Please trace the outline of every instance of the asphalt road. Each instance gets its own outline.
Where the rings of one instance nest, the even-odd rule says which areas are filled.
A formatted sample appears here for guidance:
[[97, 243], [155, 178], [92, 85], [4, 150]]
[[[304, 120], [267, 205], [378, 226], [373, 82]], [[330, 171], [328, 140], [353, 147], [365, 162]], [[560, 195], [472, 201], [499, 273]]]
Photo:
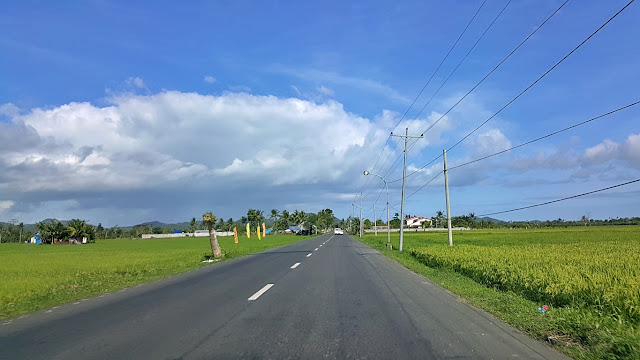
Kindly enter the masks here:
[[261, 253], [212, 265], [154, 282], [0, 322], [0, 359], [235, 359], [239, 358], [290, 359], [510, 359], [567, 359], [549, 347], [531, 339], [486, 313], [471, 307], [421, 276], [413, 273], [364, 244], [350, 237], [328, 234]]

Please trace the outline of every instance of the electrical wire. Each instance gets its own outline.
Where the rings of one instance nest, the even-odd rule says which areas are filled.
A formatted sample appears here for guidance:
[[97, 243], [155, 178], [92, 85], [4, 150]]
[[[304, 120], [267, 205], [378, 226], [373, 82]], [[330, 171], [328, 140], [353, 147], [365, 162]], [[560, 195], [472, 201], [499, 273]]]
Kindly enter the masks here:
[[[523, 143], [495, 153], [461, 164], [449, 168], [446, 170], [451, 170], [466, 166], [492, 157], [530, 144], [580, 126], [605, 117], [640, 104], [640, 100], [635, 102], [634, 102], [589, 119], [572, 125], [537, 138], [528, 141]], [[410, 195], [405, 198], [405, 200], [409, 198], [422, 189], [438, 177], [438, 176], [444, 172], [442, 171], [436, 175], [436, 176]], [[442, 155], [431, 161], [439, 159]], [[398, 179], [393, 181], [398, 181], [402, 179]]]
[[[465, 99], [469, 95], [500, 67], [519, 49], [534, 35], [552, 18], [571, 0], [566, 0], [553, 12], [523, 40], [504, 58], [490, 71], [477, 83], [454, 104], [423, 132], [421, 133], [423, 134], [429, 131], [437, 124]], [[412, 142], [407, 151], [413, 148], [418, 139], [417, 139]], [[427, 166], [427, 164], [413, 172], [408, 176], [412, 175]], [[397, 160], [393, 163], [397, 163]]]
[[[392, 133], [406, 116], [413, 106], [423, 93], [434, 77], [439, 70], [447, 59], [451, 53], [468, 29], [481, 10], [484, 6], [487, 0], [484, 0], [474, 14], [467, 24], [464, 29], [458, 37], [427, 81], [418, 94], [404, 113], [395, 125], [391, 131]], [[388, 141], [391, 137], [389, 136], [385, 142], [385, 145], [379, 155], [374, 166], [371, 171], [374, 171], [383, 153], [385, 148]], [[388, 159], [393, 152], [392, 151], [380, 168], [381, 170], [388, 160]], [[367, 180], [361, 189], [361, 193], [365, 190], [365, 186], [370, 182]], [[395, 144], [394, 149], [396, 148], [399, 140]]]
[[438, 71], [442, 66], [449, 56], [455, 47], [466, 32], [478, 14], [485, 4], [487, 0], [484, 0], [462, 32], [458, 37], [445, 56], [441, 61], [438, 66], [431, 75], [428, 80], [420, 91], [418, 95], [414, 100], [411, 105], [399, 120], [391, 131], [392, 132], [394, 131], [404, 118], [411, 108], [422, 94], [426, 88], [430, 83]]
[[574, 124], [570, 126], [553, 132], [518, 145], [512, 147], [468, 162], [448, 168], [448, 170], [452, 170], [458, 168], [483, 160], [524, 146], [541, 140], [563, 132], [602, 118], [633, 106], [640, 104], [640, 100], [635, 102], [627, 105], [608, 112], [581, 122]]
[[428, 127], [423, 133], [423, 134], [427, 132], [436, 125], [440, 121], [472, 92], [479, 86], [492, 74], [521, 47], [536, 33], [553, 17], [569, 2], [569, 0], [565, 0], [562, 4], [537, 27], [521, 42], [502, 60], [488, 73], [477, 83], [464, 95], [449, 109], [445, 113], [441, 115], [439, 119]]
[[486, 34], [506, 9], [513, 0], [509, 0], [481, 35], [472, 46], [445, 80], [431, 97], [420, 110], [415, 116], [413, 120], [409, 123], [409, 127], [413, 123], [430, 103], [454, 74], [471, 53]]
[[496, 112], [457, 142], [446, 151], [449, 151], [454, 148], [474, 133], [509, 106], [546, 76], [588, 41], [599, 32], [608, 24], [636, 0], [632, 0], [611, 17], [572, 50], [550, 68], [516, 96]]
[[[636, 0], [632, 0], [612, 16], [603, 24], [593, 32], [584, 40], [574, 48], [526, 88], [520, 92], [517, 96], [512, 99], [500, 109], [469, 133], [453, 145], [446, 150], [450, 151], [470, 136], [514, 102], [521, 96], [538, 83], [538, 82], [552, 71], [600, 31], [631, 4]], [[486, 78], [486, 77], [477, 84], [451, 108], [441, 117], [438, 121], [450, 111], [476, 87]], [[426, 165], [406, 176], [407, 177], [426, 167]], [[428, 128], [425, 132], [432, 128], [435, 123]], [[439, 155], [439, 157], [443, 155]]]
[[444, 171], [440, 171], [440, 172], [433, 177], [433, 178], [423, 185], [418, 189], [411, 194], [409, 196], [405, 197], [405, 201], [414, 195], [425, 187], [432, 182], [442, 174], [444, 173]]
[[619, 187], [631, 184], [640, 181], [640, 179], [637, 179], [620, 184], [615, 185], [600, 189], [591, 191], [584, 193], [563, 198], [532, 205], [517, 208], [501, 211], [489, 213], [478, 215], [480, 217], [495, 215], [500, 214], [522, 210], [540, 206], [546, 205], [579, 197], [599, 192]]

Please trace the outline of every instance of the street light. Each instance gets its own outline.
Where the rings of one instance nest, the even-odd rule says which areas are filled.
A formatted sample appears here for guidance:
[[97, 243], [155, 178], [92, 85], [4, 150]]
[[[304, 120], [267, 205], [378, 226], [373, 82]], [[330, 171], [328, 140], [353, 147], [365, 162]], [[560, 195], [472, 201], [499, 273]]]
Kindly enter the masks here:
[[392, 249], [392, 245], [390, 241], [390, 232], [389, 211], [389, 195], [388, 186], [386, 181], [383, 177], [379, 175], [365, 170], [362, 174], [366, 176], [371, 175], [379, 177], [384, 183], [386, 188], [387, 196], [387, 221], [388, 239], [387, 246], [386, 244], [387, 249]]

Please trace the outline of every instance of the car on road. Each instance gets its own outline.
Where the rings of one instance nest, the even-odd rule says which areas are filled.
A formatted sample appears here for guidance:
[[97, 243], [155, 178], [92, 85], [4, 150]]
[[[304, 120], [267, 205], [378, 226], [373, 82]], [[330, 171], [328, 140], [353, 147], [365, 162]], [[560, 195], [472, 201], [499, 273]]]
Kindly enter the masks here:
[[344, 235], [344, 234], [343, 230], [339, 228], [335, 228], [334, 231], [334, 235]]

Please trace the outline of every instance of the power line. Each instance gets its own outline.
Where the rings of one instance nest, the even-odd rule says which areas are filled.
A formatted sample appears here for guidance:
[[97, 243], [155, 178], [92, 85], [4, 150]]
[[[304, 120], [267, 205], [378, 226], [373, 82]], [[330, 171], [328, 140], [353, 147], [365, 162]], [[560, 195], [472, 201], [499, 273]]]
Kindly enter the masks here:
[[[430, 130], [446, 116], [450, 112], [479, 86], [501, 66], [520, 48], [553, 17], [570, 1], [566, 0], [553, 12], [538, 26], [522, 41], [504, 58], [489, 72], [452, 106], [422, 133], [424, 134]], [[410, 176], [427, 166], [427, 164], [408, 175]], [[415, 144], [418, 140], [416, 140], [410, 145], [409, 149], [412, 149]], [[430, 163], [431, 163], [441, 157], [443, 155], [440, 155]]]
[[425, 187], [432, 182], [441, 175], [444, 171], [441, 171], [437, 174], [430, 180], [419, 188], [406, 198], [407, 199], [414, 195]]
[[588, 123], [602, 118], [633, 106], [640, 104], [640, 100], [635, 102], [627, 105], [608, 112], [581, 122], [577, 123], [565, 128], [553, 132], [537, 138], [515, 146], [480, 158], [458, 165], [449, 168], [449, 170], [455, 169], [461, 167], [495, 156], [524, 146], [538, 141], [552, 136], [571, 129]]
[[[421, 190], [436, 179], [442, 174], [443, 174], [444, 171], [441, 170], [440, 172], [436, 174], [433, 178], [423, 185], [418, 189], [411, 194], [405, 198], [405, 200], [411, 197]], [[400, 204], [400, 202], [395, 204], [396, 205]]]
[[481, 35], [472, 46], [445, 80], [431, 97], [420, 110], [414, 118], [409, 125], [411, 125], [431, 102], [434, 98], [444, 86], [470, 54], [494, 24], [506, 9], [513, 0], [509, 0]]
[[[632, 0], [611, 17], [603, 24], [578, 45], [533, 82], [516, 96], [495, 113], [453, 145], [446, 150], [450, 151], [474, 133], [481, 127], [496, 116], [539, 82], [543, 78], [547, 75], [563, 62], [571, 55], [581, 47], [596, 34], [630, 5], [636, 0]], [[466, 94], [437, 121], [428, 128], [425, 132], [431, 128], [450, 111], [476, 87], [487, 78], [486, 77]], [[410, 176], [427, 166], [426, 165], [407, 175]], [[534, 34], [532, 33], [528, 38]], [[440, 157], [440, 154], [436, 159]], [[564, 4], [560, 7], [564, 6]]]
[[619, 184], [596, 190], [591, 191], [584, 193], [563, 198], [532, 205], [517, 208], [501, 211], [484, 214], [478, 215], [480, 217], [488, 216], [505, 213], [527, 209], [531, 208], [550, 204], [583, 196], [603, 191], [623, 186], [631, 184], [640, 181], [640, 179], [636, 179], [625, 183]]
[[[395, 125], [391, 131], [392, 133], [405, 117], [430, 83], [438, 71], [442, 66], [458, 43], [466, 32], [480, 11], [484, 6], [487, 0], [484, 0], [474, 14], [467, 24], [464, 29], [450, 48], [447, 53], [441, 61], [438, 66], [431, 75], [416, 97], [414, 99], [410, 105]], [[385, 145], [380, 153], [372, 170], [374, 171], [386, 147], [387, 142], [390, 138], [390, 135], [385, 142]], [[381, 170], [384, 166], [392, 153], [392, 151], [383, 164], [380, 168]], [[368, 180], [360, 191], [362, 192], [365, 188], [365, 187], [369, 182]], [[394, 149], [397, 147], [398, 140]]]
[[466, 32], [471, 24], [485, 4], [487, 0], [484, 0], [464, 29], [449, 50], [445, 56], [441, 61], [438, 66], [431, 75], [428, 80], [420, 91], [418, 95], [414, 100], [411, 105], [396, 124], [390, 132], [393, 132], [404, 118], [411, 108], [422, 94], [433, 78], [438, 71], [449, 56], [455, 47]]
[[542, 79], [552, 71], [594, 36], [630, 5], [636, 0], [632, 0], [611, 17], [603, 24], [578, 45], [533, 82], [526, 88], [522, 91], [515, 97], [473, 130], [452, 146], [446, 151], [449, 151], [454, 148], [470, 136], [514, 102], [521, 96], [538, 83]]
[[537, 27], [521, 42], [501, 61], [488, 73], [462, 97], [448, 110], [435, 122], [428, 127], [423, 133], [425, 133], [430, 130], [434, 126], [461, 102], [472, 92], [480, 85], [507, 60], [535, 34], [554, 16], [567, 4], [569, 0], [565, 0], [562, 4]]
[[[420, 171], [433, 163], [443, 156], [441, 154], [426, 164], [419, 168], [414, 171], [405, 177], [408, 177]], [[397, 182], [402, 180], [402, 178], [400, 178], [388, 182], [388, 183], [392, 183]]]
[[[624, 106], [581, 122], [572, 125], [537, 138], [501, 151], [476, 159], [465, 163], [447, 168], [450, 170], [466, 166], [479, 161], [513, 150], [552, 136], [574, 128], [578, 127], [621, 111], [640, 104], [640, 100]], [[406, 198], [409, 198], [422, 189], [438, 177], [442, 172], [442, 171], [436, 175], [436, 176]], [[440, 158], [442, 155], [429, 162], [425, 167]], [[402, 179], [397, 179], [393, 181], [398, 181]], [[418, 171], [417, 169], [414, 173]]]
[[[380, 169], [382, 169], [388, 160], [390, 156], [395, 150], [396, 149], [399, 142], [399, 139], [398, 142], [394, 143], [394, 145], [393, 149], [390, 149], [390, 152], [385, 161], [380, 167]], [[365, 185], [370, 185], [371, 183], [369, 182], [373, 180], [367, 178], [367, 183], [366, 181]], [[362, 193], [363, 192], [367, 189], [368, 186], [363, 186], [363, 187], [360, 192]], [[391, 138], [391, 135], [389, 135], [387, 141]], [[373, 168], [371, 171], [373, 172], [375, 168], [375, 164]], [[385, 175], [382, 177], [386, 177], [386, 173]]]

